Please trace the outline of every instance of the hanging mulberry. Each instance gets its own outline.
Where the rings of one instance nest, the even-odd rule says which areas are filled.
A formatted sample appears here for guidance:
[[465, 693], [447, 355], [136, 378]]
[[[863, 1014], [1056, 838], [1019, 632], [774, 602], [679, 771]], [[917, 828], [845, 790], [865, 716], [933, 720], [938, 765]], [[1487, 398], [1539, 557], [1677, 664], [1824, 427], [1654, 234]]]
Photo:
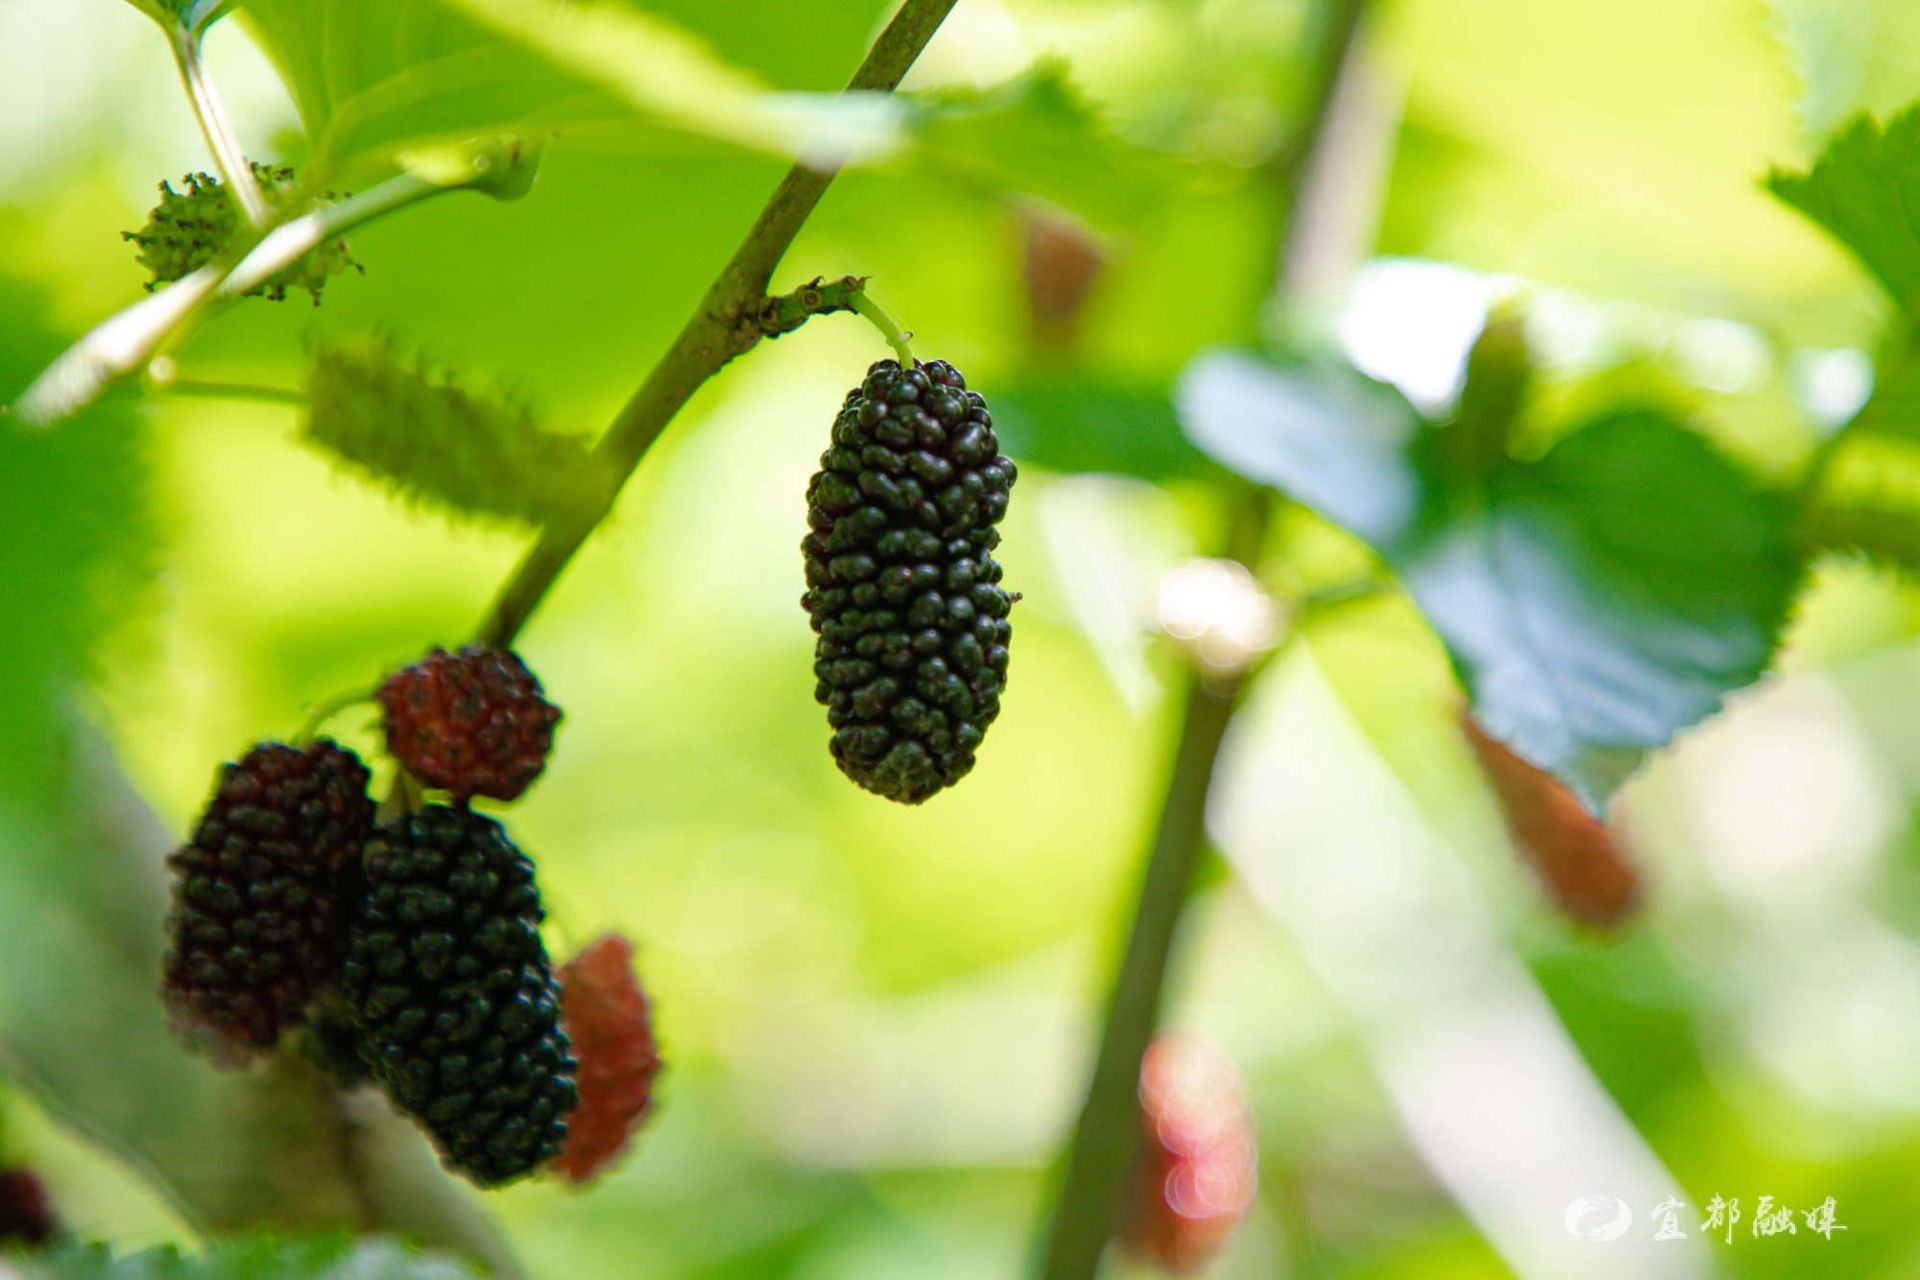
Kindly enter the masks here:
[[1142, 1058], [1139, 1091], [1143, 1144], [1133, 1205], [1122, 1235], [1131, 1254], [1174, 1274], [1195, 1274], [1213, 1259], [1251, 1205], [1257, 1184], [1257, 1149], [1243, 1081], [1227, 1055], [1210, 1043], [1183, 1035], [1160, 1035]]
[[577, 1053], [580, 1105], [570, 1118], [567, 1146], [553, 1164], [554, 1170], [575, 1184], [587, 1182], [620, 1155], [651, 1109], [653, 1081], [661, 1066], [652, 1030], [649, 1003], [634, 974], [631, 943], [619, 935], [608, 934], [592, 942], [560, 970], [562, 1016]]
[[341, 977], [359, 1035], [361, 1057], [400, 1109], [417, 1118], [430, 1133], [447, 1165], [482, 1186], [500, 1185], [529, 1173], [561, 1151], [567, 1135], [566, 1118], [578, 1105], [573, 1052], [560, 1020], [559, 992], [538, 930], [543, 914], [532, 863], [513, 844], [498, 823], [468, 810], [431, 805], [381, 826], [368, 844], [364, 864], [365, 889], [349, 925]]
[[258, 744], [242, 761], [224, 767], [218, 786], [190, 841], [167, 859], [173, 875], [168, 948], [163, 964], [163, 995], [185, 1025], [212, 1030], [232, 1048], [272, 1046], [283, 1029], [300, 1023], [307, 1000], [333, 969], [346, 894], [375, 809], [367, 794], [368, 772], [354, 753], [324, 738], [303, 749], [274, 742]]
[[460, 803], [475, 794], [506, 801], [518, 797], [543, 770], [561, 711], [543, 698], [541, 685], [512, 651], [470, 646], [453, 653], [437, 647], [423, 659], [390, 675], [376, 694], [384, 712], [388, 748], [403, 767], [428, 786], [447, 790]]
[[1001, 587], [1002, 568], [992, 555], [1017, 469], [1000, 453], [985, 401], [947, 361], [915, 362], [911, 370], [884, 359], [847, 395], [807, 495], [810, 532], [802, 543], [808, 587], [802, 601], [818, 634], [815, 659], [816, 699], [828, 708], [832, 755], [843, 772], [867, 790], [902, 803], [920, 803], [968, 773], [987, 728], [998, 715], [1007, 672], [1012, 596]]

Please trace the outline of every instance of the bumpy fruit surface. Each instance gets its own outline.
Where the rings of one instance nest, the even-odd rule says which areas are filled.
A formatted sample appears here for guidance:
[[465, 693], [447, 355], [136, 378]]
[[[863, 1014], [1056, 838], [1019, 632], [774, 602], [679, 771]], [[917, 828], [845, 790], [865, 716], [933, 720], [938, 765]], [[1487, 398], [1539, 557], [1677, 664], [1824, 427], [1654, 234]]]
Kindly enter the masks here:
[[832, 754], [842, 771], [864, 788], [898, 802], [919, 803], [967, 774], [987, 728], [998, 714], [1006, 680], [1012, 597], [1001, 587], [1002, 569], [992, 556], [1017, 470], [1000, 453], [985, 401], [947, 361], [917, 362], [911, 370], [885, 359], [846, 398], [807, 494], [810, 531], [803, 542], [808, 590], [802, 600], [818, 636], [815, 661], [816, 699], [828, 708]]
[[49, 1242], [58, 1228], [45, 1187], [35, 1175], [26, 1168], [0, 1168], [0, 1249], [16, 1244], [39, 1245]]
[[1182, 1035], [1162, 1035], [1150, 1045], [1142, 1061], [1139, 1097], [1144, 1142], [1134, 1202], [1124, 1230], [1124, 1242], [1134, 1257], [1176, 1274], [1196, 1273], [1211, 1261], [1249, 1208], [1257, 1186], [1257, 1149], [1242, 1079], [1222, 1050], [1202, 1040]]
[[402, 766], [428, 786], [445, 789], [459, 802], [477, 794], [507, 801], [519, 796], [544, 768], [561, 711], [543, 699], [541, 685], [513, 652], [471, 645], [455, 653], [436, 648], [424, 659], [391, 675], [377, 691], [384, 712], [387, 746]]
[[559, 992], [538, 930], [543, 914], [532, 865], [494, 821], [465, 809], [431, 805], [381, 826], [367, 846], [363, 871], [365, 888], [350, 922], [341, 977], [359, 1034], [361, 1057], [400, 1109], [422, 1121], [449, 1167], [485, 1187], [505, 1183], [532, 1171], [558, 1153], [566, 1140], [566, 1118], [578, 1105], [574, 1056], [560, 1020]]
[[[160, 198], [140, 232], [122, 232], [123, 238], [137, 246], [137, 259], [150, 273], [149, 291], [193, 273], [227, 248], [240, 227], [240, 212], [220, 179], [201, 172], [185, 175], [180, 192], [166, 182], [159, 184]], [[319, 246], [286, 269], [250, 290], [248, 294], [282, 302], [290, 288], [307, 289], [317, 306], [328, 278], [350, 267], [358, 269], [343, 240], [334, 239]], [[294, 185], [294, 170], [284, 166], [270, 166], [254, 162], [250, 166], [264, 196], [271, 202], [284, 201]]]
[[168, 948], [163, 965], [163, 992], [186, 1026], [210, 1029], [231, 1047], [270, 1047], [285, 1028], [298, 1024], [315, 987], [328, 979], [336, 963], [338, 938], [360, 851], [371, 830], [375, 807], [367, 794], [368, 772], [354, 753], [325, 738], [303, 749], [272, 742], [257, 745], [241, 762], [224, 766], [217, 788], [191, 839], [167, 860], [173, 875]]
[[650, 1007], [634, 973], [632, 946], [625, 938], [611, 934], [599, 937], [560, 970], [563, 1020], [577, 1053], [580, 1105], [569, 1118], [567, 1146], [551, 1167], [576, 1185], [590, 1180], [624, 1151], [631, 1137], [645, 1119], [651, 1107], [654, 1079], [661, 1066], [651, 1025]]

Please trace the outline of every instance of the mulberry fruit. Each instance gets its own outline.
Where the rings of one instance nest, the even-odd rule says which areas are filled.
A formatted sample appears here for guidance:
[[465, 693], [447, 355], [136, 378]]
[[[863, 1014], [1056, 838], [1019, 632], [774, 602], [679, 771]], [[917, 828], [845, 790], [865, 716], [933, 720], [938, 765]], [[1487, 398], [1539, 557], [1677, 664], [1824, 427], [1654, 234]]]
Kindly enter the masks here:
[[555, 1171], [576, 1185], [588, 1181], [621, 1154], [651, 1108], [653, 1081], [661, 1066], [653, 1034], [648, 1002], [633, 973], [631, 943], [611, 933], [596, 940], [560, 969], [562, 1016], [578, 1056], [579, 1108], [569, 1117], [567, 1146], [553, 1163]]
[[[203, 172], [185, 175], [182, 190], [176, 191], [164, 180], [159, 186], [160, 198], [140, 232], [122, 232], [123, 239], [137, 246], [137, 259], [150, 273], [149, 291], [193, 273], [227, 249], [238, 232], [241, 217], [230, 194], [220, 180]], [[360, 270], [343, 240], [336, 239], [320, 245], [292, 265], [249, 291], [249, 295], [282, 302], [291, 288], [304, 288], [318, 306], [327, 278], [350, 267]], [[266, 199], [277, 202], [286, 199], [294, 185], [294, 170], [252, 162], [251, 169]]]
[[458, 803], [476, 794], [506, 801], [518, 797], [543, 770], [561, 711], [543, 699], [541, 686], [515, 653], [472, 645], [454, 653], [436, 648], [424, 659], [389, 676], [376, 694], [384, 711], [387, 746], [401, 765], [426, 785], [448, 791]]
[[842, 771], [867, 790], [902, 803], [920, 803], [968, 773], [987, 728], [999, 712], [1007, 671], [1012, 596], [1001, 587], [1002, 569], [992, 556], [1017, 470], [1000, 454], [985, 401], [951, 364], [937, 360], [908, 368], [884, 359], [847, 395], [807, 495], [810, 532], [802, 542], [808, 587], [802, 600], [817, 634], [815, 698], [828, 708], [832, 754]]
[[49, 1198], [42, 1182], [29, 1169], [0, 1167], [0, 1250], [11, 1244], [41, 1245], [49, 1242], [58, 1229]]
[[1125, 1226], [1123, 1243], [1134, 1256], [1175, 1274], [1197, 1273], [1215, 1256], [1249, 1208], [1257, 1186], [1257, 1149], [1242, 1078], [1226, 1054], [1204, 1040], [1165, 1034], [1151, 1043], [1142, 1061], [1139, 1094], [1144, 1143], [1133, 1206]]
[[447, 1165], [482, 1186], [496, 1186], [527, 1174], [558, 1154], [567, 1137], [566, 1118], [578, 1104], [573, 1052], [560, 1020], [559, 991], [537, 928], [544, 917], [532, 865], [496, 822], [468, 810], [432, 805], [382, 825], [367, 846], [363, 870], [365, 886], [349, 926], [341, 978], [359, 1032], [361, 1057], [401, 1110], [417, 1118], [431, 1134]]
[[228, 764], [190, 842], [167, 860], [174, 877], [168, 948], [163, 965], [163, 992], [185, 1024], [213, 1030], [230, 1048], [270, 1047], [285, 1028], [301, 1023], [305, 1003], [335, 965], [345, 889], [373, 824], [374, 806], [367, 794], [368, 772], [354, 753], [325, 738], [303, 749], [272, 742], [260, 744], [237, 764]]
[[1487, 734], [1466, 710], [1461, 711], [1460, 724], [1491, 785], [1514, 845], [1532, 866], [1551, 898], [1566, 915], [1589, 928], [1604, 931], [1619, 927], [1633, 915], [1640, 898], [1640, 875], [1607, 826], [1593, 816], [1564, 785]]

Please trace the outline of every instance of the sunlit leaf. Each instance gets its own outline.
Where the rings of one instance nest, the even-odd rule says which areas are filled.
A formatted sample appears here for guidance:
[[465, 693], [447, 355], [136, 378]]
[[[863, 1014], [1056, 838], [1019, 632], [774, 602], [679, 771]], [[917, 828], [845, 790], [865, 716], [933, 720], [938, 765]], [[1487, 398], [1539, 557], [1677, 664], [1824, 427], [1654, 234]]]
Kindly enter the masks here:
[[1903, 312], [1920, 306], [1920, 224], [1913, 211], [1920, 208], [1920, 108], [1910, 108], [1891, 119], [1884, 128], [1869, 116], [1856, 117], [1829, 141], [1809, 173], [1773, 172], [1767, 182], [1774, 194], [1812, 219], [1849, 250], [1877, 278]]
[[1920, 57], [1920, 11], [1905, 0], [1770, 0], [1776, 33], [1802, 81], [1801, 116], [1806, 130], [1816, 137], [1825, 134], [1858, 111], [1889, 113], [1904, 105], [1914, 94], [1913, 66]]
[[330, 0], [244, 0], [246, 21], [282, 74], [308, 132], [318, 169], [331, 173], [420, 146], [468, 141], [505, 133], [537, 136], [563, 126], [631, 122], [770, 152], [835, 160], [890, 140], [897, 110], [881, 95], [776, 94], [716, 56], [703, 42], [666, 20], [625, 4], [548, 0]]
[[1394, 567], [1446, 646], [1484, 728], [1528, 760], [1557, 774], [1597, 810], [1650, 751], [1717, 709], [1724, 694], [1756, 680], [1767, 664], [1798, 578], [1788, 514], [1687, 427], [1654, 410], [1613, 412], [1572, 431], [1536, 463], [1508, 462], [1473, 484], [1441, 482], [1431, 464], [1430, 436], [1398, 396], [1349, 372], [1282, 368], [1245, 356], [1215, 353], [1195, 362], [1178, 394], [1183, 423], [1204, 449], [1252, 479], [1272, 484], [1368, 542]]

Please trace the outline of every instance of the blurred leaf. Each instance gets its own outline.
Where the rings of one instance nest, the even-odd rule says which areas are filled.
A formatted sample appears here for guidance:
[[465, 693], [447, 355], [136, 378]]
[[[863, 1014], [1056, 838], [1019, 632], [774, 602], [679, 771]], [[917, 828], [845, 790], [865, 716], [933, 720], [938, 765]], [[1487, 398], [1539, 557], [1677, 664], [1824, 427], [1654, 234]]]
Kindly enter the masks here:
[[[138, 605], [152, 539], [146, 504], [146, 467], [140, 425], [123, 401], [96, 404], [63, 432], [30, 431], [0, 415], [0, 499], [7, 512], [7, 536], [0, 540], [0, 615], [17, 622], [0, 630], [0, 720], [0, 791], [27, 798], [54, 784], [62, 772], [59, 723], [66, 698], [87, 672], [94, 639], [109, 623], [125, 623]], [[18, 285], [0, 279], [0, 401], [31, 379], [41, 364], [60, 352], [61, 342], [44, 326], [40, 301]]]
[[1443, 486], [1429, 465], [1429, 440], [1399, 397], [1348, 372], [1278, 368], [1246, 356], [1214, 353], [1195, 363], [1177, 394], [1183, 422], [1203, 448], [1251, 478], [1274, 485], [1372, 544], [1397, 571], [1448, 649], [1483, 726], [1529, 761], [1554, 772], [1597, 810], [1649, 751], [1718, 708], [1723, 694], [1757, 679], [1769, 659], [1798, 577], [1785, 507], [1760, 492], [1700, 437], [1656, 410], [1618, 410], [1569, 433], [1537, 463], [1508, 462], [1477, 484]]
[[830, 96], [768, 94], [758, 82], [717, 58], [702, 42], [663, 19], [609, 0], [564, 5], [552, 0], [367, 0], [245, 0], [245, 19], [280, 71], [310, 136], [316, 169], [328, 175], [393, 158], [413, 149], [468, 143], [503, 134], [542, 134], [562, 125], [632, 121], [775, 153], [837, 156], [890, 137], [893, 109], [878, 95], [853, 101]]
[[14, 1262], [19, 1274], [32, 1280], [468, 1280], [481, 1274], [471, 1266], [445, 1257], [431, 1256], [387, 1239], [354, 1239], [342, 1234], [304, 1240], [282, 1240], [264, 1236], [216, 1242], [199, 1254], [184, 1253], [170, 1245], [118, 1257], [105, 1245], [64, 1245]]
[[311, 175], [322, 181], [388, 160], [405, 148], [466, 141], [484, 135], [540, 129], [562, 121], [616, 118], [619, 108], [588, 85], [531, 55], [523, 48], [433, 0], [327, 0], [244, 0], [242, 19], [281, 74], [309, 136]]
[[1202, 356], [1187, 372], [1175, 394], [1179, 422], [1195, 444], [1218, 461], [1249, 478], [1286, 491], [1375, 546], [1384, 547], [1415, 520], [1424, 497], [1424, 480], [1411, 461], [1411, 449], [1421, 424], [1418, 414], [1397, 390], [1344, 367], [1305, 365], [1280, 368], [1247, 356], [1218, 353]]
[[1102, 472], [1160, 481], [1204, 473], [1211, 468], [1206, 456], [1183, 435], [1166, 391], [1139, 390], [1081, 377], [1032, 378], [993, 392], [989, 404], [1003, 449], [1020, 462], [1063, 472]]
[[1770, 0], [1777, 34], [1802, 82], [1801, 116], [1808, 133], [1819, 138], [1856, 112], [1890, 113], [1907, 103], [1915, 89], [1913, 69], [1920, 56], [1920, 11], [1906, 0]]
[[1883, 128], [1870, 116], [1860, 115], [1829, 140], [1810, 172], [1801, 175], [1775, 170], [1767, 180], [1771, 192], [1819, 224], [1851, 252], [1878, 279], [1901, 310], [1910, 315], [1920, 308], [1920, 227], [1911, 211], [1920, 207], [1920, 106], [1902, 111]]
[[1458, 404], [1449, 421], [1440, 427], [1434, 454], [1437, 463], [1451, 474], [1470, 480], [1504, 464], [1529, 390], [1533, 370], [1522, 313], [1516, 308], [1505, 304], [1492, 310], [1467, 356], [1465, 379]]
[[1920, 574], [1920, 451], [1911, 435], [1867, 431], [1850, 433], [1845, 448], [1827, 469], [1816, 491], [1809, 496], [1802, 509], [1800, 535], [1810, 550], [1858, 554], [1881, 566], [1909, 574]]
[[910, 126], [918, 143], [913, 162], [949, 181], [991, 194], [1024, 193], [1042, 197], [1106, 227], [1123, 227], [1177, 175], [1175, 163], [1126, 143], [1112, 131], [1070, 79], [1065, 61], [1047, 58], [1014, 79], [988, 89], [945, 89], [906, 96]]
[[402, 364], [388, 344], [374, 340], [334, 342], [316, 352], [308, 379], [308, 409], [302, 437], [306, 443], [347, 463], [360, 476], [409, 500], [437, 505], [455, 513], [515, 520], [536, 526], [582, 508], [607, 492], [607, 482], [583, 437], [545, 431], [526, 408], [457, 386], [450, 374]]

